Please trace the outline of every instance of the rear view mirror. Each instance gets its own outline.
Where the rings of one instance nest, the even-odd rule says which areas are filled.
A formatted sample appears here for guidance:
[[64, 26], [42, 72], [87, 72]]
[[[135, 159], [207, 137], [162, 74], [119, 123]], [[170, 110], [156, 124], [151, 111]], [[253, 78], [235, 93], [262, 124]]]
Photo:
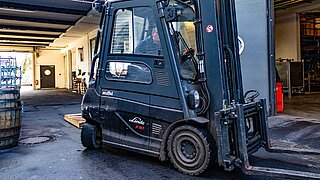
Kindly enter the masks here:
[[95, 0], [92, 4], [92, 8], [99, 12], [100, 14], [102, 12], [103, 6], [105, 2], [106, 1], [99, 0]]
[[164, 12], [165, 18], [167, 22], [177, 22], [190, 21], [194, 21], [194, 10], [189, 5], [182, 3], [178, 1], [169, 1], [170, 4], [165, 7]]

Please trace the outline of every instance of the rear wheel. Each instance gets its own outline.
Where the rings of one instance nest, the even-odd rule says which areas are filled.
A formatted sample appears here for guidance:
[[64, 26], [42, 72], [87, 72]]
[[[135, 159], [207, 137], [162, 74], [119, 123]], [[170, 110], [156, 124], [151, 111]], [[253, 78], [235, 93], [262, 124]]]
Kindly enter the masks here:
[[101, 147], [102, 143], [102, 132], [100, 127], [96, 125], [88, 124], [90, 123], [85, 123], [82, 128], [81, 135], [81, 141], [83, 145], [84, 146], [91, 149], [97, 149]]
[[195, 127], [186, 125], [178, 127], [172, 131], [169, 137], [167, 144], [167, 148], [169, 157], [174, 166], [180, 171], [186, 174], [191, 175], [197, 175], [203, 172], [208, 166], [210, 162], [210, 144], [207, 139], [204, 135], [202, 131]]

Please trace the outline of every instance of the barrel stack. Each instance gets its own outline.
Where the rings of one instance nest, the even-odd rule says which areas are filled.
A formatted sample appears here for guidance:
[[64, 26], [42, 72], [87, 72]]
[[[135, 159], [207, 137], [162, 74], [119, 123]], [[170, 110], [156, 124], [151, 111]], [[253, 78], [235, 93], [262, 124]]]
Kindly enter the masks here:
[[18, 145], [21, 127], [22, 121], [22, 115], [21, 111], [22, 109], [20, 97], [21, 77], [21, 67], [18, 67], [16, 59], [11, 57], [5, 58], [0, 58], [0, 150], [12, 147]]

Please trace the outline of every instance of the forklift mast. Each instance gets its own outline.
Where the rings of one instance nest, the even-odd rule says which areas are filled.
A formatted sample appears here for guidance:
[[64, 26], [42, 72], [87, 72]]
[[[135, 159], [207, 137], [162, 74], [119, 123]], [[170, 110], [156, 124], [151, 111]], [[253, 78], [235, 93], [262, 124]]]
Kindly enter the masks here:
[[[228, 171], [240, 166], [243, 172], [253, 175], [263, 175], [287, 178], [305, 178], [320, 179], [320, 174], [284, 169], [251, 166], [249, 160], [249, 156], [262, 148], [271, 153], [305, 154], [308, 155], [319, 155], [319, 152], [314, 152], [307, 150], [302, 150], [296, 151], [289, 149], [272, 148], [268, 135], [268, 128], [267, 107], [265, 98], [255, 103], [254, 99], [260, 94], [255, 90], [250, 90], [244, 94], [243, 89], [240, 60], [238, 41], [238, 36], [235, 7], [235, 0], [229, 0], [203, 1], [197, 0], [193, 0], [196, 16], [195, 22], [197, 37], [197, 46], [203, 45], [203, 49], [198, 47], [198, 53], [199, 61], [203, 60], [205, 65], [205, 73], [209, 93], [211, 97], [209, 116], [217, 133], [215, 138], [218, 149], [218, 164]], [[245, 97], [253, 92], [253, 96]], [[217, 78], [212, 77], [221, 77], [221, 79]]]
[[234, 0], [228, 0], [206, 1], [194, 0], [193, 3], [195, 7], [195, 24], [196, 28], [198, 52], [197, 53], [199, 61], [199, 65], [203, 63], [205, 68], [203, 72], [207, 85], [212, 101], [210, 101], [210, 119], [214, 117], [214, 113], [233, 104], [244, 103], [242, 79], [238, 44], [238, 39]]

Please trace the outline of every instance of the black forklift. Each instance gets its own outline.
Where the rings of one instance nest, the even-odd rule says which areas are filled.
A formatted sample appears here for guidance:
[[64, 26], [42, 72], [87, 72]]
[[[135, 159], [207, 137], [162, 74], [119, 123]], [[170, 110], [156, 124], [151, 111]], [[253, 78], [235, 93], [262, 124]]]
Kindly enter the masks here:
[[265, 99], [255, 100], [260, 94], [254, 90], [243, 93], [243, 89], [239, 54], [238, 39], [234, 0], [184, 0], [117, 0], [103, 1], [99, 0], [93, 3], [93, 8], [102, 14], [101, 16], [92, 63], [89, 86], [82, 103], [82, 115], [86, 120], [86, 124], [82, 127], [81, 138], [82, 143], [85, 147], [96, 149], [105, 144], [157, 157], [162, 161], [169, 159], [178, 170], [189, 175], [198, 175], [205, 171], [210, 163], [216, 163], [227, 171], [231, 171], [239, 167], [247, 174], [288, 177], [320, 179], [320, 175], [315, 173], [251, 166], [249, 162], [249, 156], [263, 148], [270, 152], [317, 154], [319, 152], [285, 150], [271, 148], [268, 136], [268, 112]]

